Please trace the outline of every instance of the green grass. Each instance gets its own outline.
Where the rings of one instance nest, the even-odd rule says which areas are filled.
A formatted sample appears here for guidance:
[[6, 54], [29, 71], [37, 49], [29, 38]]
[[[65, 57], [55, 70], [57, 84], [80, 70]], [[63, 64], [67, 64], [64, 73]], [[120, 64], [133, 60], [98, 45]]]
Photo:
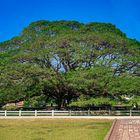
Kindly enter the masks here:
[[105, 136], [110, 127], [111, 127], [112, 121], [108, 120], [102, 120], [84, 119], [0, 119], [0, 140], [103, 140], [103, 139]]

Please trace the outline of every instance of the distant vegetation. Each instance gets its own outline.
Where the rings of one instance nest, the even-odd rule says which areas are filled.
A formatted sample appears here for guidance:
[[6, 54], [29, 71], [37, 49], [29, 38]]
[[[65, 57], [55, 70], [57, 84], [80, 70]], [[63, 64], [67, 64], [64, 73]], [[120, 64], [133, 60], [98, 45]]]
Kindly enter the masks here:
[[0, 105], [1, 107], [7, 103], [22, 101], [24, 99], [26, 106], [45, 106], [46, 104], [57, 104], [58, 109], [68, 106], [79, 106], [86, 107], [101, 104], [108, 104], [112, 105], [121, 104], [127, 104], [140, 103], [140, 53], [140, 43], [136, 40], [127, 38], [125, 34], [113, 25], [108, 23], [101, 23], [93, 22], [85, 24], [74, 21], [53, 21], [39, 20], [41, 21], [34, 22], [24, 29], [19, 36], [15, 37], [10, 40], [0, 43]]

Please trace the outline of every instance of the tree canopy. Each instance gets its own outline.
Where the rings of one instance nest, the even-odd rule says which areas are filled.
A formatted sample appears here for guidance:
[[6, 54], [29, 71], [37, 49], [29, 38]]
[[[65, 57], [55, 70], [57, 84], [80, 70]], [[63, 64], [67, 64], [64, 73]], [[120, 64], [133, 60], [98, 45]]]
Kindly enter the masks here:
[[[83, 103], [81, 105], [96, 104], [96, 98], [101, 103], [100, 101], [113, 103], [124, 102], [125, 98], [123, 97], [131, 97], [135, 98], [140, 96], [140, 44], [137, 40], [128, 38], [125, 33], [124, 33], [114, 25], [107, 23], [101, 23], [93, 22], [85, 24], [74, 21], [67, 21], [63, 20], [59, 21], [51, 21], [41, 20], [32, 23], [22, 31], [20, 35], [4, 42], [0, 42], [0, 107], [10, 102], [15, 102], [23, 100], [28, 100], [40, 96], [46, 97], [46, 102], [52, 100], [57, 104], [59, 109], [70, 104], [79, 105], [79, 101]], [[85, 96], [84, 100], [80, 100], [82, 96]]]

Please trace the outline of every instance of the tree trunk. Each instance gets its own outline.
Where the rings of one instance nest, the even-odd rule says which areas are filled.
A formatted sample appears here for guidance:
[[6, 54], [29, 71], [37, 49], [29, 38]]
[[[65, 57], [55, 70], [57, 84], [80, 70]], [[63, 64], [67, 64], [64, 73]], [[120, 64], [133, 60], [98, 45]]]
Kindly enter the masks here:
[[62, 106], [63, 102], [63, 100], [62, 99], [58, 99], [57, 103], [58, 107], [58, 110], [60, 110]]

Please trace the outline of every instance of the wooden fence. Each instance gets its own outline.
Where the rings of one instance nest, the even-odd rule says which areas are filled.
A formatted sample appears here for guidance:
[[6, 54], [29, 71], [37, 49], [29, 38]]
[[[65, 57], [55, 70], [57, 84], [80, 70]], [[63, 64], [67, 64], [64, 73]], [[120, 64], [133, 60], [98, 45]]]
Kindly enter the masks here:
[[119, 110], [115, 111], [109, 110], [100, 110], [96, 111], [94, 110], [78, 111], [70, 111], [72, 110], [66, 111], [56, 111], [58, 110], [44, 111], [37, 110], [33, 111], [25, 111], [21, 110], [17, 111], [10, 111], [4, 110], [6, 111], [0, 111], [0, 117], [3, 116], [30, 116], [36, 116], [34, 117], [41, 116], [140, 116], [140, 110]]

